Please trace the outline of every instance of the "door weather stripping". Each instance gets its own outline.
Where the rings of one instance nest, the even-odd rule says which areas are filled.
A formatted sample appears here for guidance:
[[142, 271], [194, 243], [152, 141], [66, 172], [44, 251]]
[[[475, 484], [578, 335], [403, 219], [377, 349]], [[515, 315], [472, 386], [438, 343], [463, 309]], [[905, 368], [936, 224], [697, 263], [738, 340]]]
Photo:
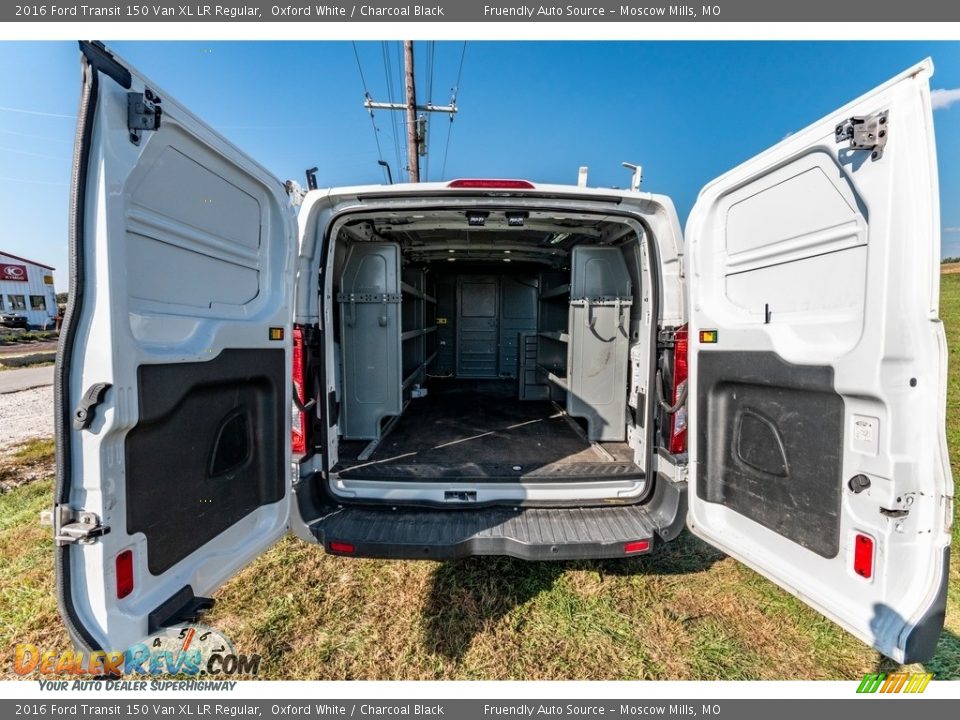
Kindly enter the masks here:
[[161, 118], [160, 98], [147, 88], [144, 93], [134, 92], [128, 92], [128, 125], [130, 142], [139, 146], [142, 131], [153, 131], [159, 129]]
[[65, 505], [56, 505], [54, 509], [41, 512], [40, 519], [40, 525], [54, 528], [54, 539], [57, 546], [61, 547], [73, 544], [92, 544], [99, 537], [109, 532], [109, 527], [102, 525], [100, 519], [95, 513], [82, 510], [77, 510]]
[[835, 129], [835, 138], [837, 143], [850, 140], [849, 149], [853, 150], [864, 149], [872, 150], [871, 159], [878, 160], [883, 154], [883, 150], [887, 141], [889, 132], [888, 111], [884, 111], [870, 116], [855, 116], [837, 125]]

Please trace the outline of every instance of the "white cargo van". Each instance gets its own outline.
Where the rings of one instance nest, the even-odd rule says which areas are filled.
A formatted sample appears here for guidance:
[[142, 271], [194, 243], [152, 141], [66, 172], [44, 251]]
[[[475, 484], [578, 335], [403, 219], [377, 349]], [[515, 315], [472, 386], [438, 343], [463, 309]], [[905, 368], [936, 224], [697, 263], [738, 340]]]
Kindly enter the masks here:
[[70, 301], [56, 369], [58, 475], [54, 511], [59, 599], [64, 620], [77, 646], [120, 650], [162, 628], [197, 617], [216, 588], [288, 531], [341, 556], [444, 559], [496, 553], [536, 560], [630, 557], [655, 552], [684, 528], [740, 560], [890, 657], [907, 663], [932, 655], [945, 617], [953, 489], [945, 438], [946, 344], [938, 313], [939, 205], [929, 86], [932, 63], [921, 63], [705, 186], [682, 234], [671, 199], [650, 193], [487, 179], [308, 191], [297, 216], [282, 183], [100, 44], [82, 43], [83, 82], [73, 179]]

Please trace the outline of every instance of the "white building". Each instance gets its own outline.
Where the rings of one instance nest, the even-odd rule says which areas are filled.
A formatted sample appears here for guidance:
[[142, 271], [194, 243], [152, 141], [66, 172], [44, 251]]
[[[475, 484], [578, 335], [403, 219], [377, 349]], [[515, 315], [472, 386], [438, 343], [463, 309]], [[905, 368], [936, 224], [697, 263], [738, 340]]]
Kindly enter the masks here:
[[25, 316], [30, 326], [40, 328], [54, 328], [54, 318], [58, 313], [53, 273], [55, 268], [7, 253], [0, 252], [0, 312]]

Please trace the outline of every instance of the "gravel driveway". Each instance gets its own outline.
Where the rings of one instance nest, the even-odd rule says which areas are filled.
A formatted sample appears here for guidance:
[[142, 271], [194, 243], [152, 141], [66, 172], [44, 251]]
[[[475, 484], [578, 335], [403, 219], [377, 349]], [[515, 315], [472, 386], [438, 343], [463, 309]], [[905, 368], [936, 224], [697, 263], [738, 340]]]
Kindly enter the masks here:
[[47, 386], [23, 391], [0, 395], [0, 448], [5, 448], [13, 444], [33, 438], [45, 438], [54, 436], [53, 386]]

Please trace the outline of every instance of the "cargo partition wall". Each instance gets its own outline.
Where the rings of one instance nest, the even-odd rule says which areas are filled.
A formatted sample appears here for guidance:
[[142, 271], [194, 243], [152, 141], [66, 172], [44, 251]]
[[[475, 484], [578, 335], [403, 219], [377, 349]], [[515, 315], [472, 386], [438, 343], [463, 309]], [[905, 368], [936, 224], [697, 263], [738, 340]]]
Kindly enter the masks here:
[[400, 247], [397, 243], [364, 242], [350, 244], [341, 275], [337, 299], [339, 304], [343, 383], [341, 431], [346, 439], [379, 439], [382, 418], [400, 414], [402, 410], [402, 384]]
[[550, 393], [554, 399], [564, 399], [568, 415], [586, 419], [588, 437], [593, 441], [623, 441], [625, 436], [630, 312], [632, 304], [631, 282], [623, 255], [617, 247], [574, 247], [571, 257], [571, 274], [569, 281], [553, 273], [546, 273], [541, 277], [540, 318], [537, 349], [537, 363], [543, 378], [556, 389]]

